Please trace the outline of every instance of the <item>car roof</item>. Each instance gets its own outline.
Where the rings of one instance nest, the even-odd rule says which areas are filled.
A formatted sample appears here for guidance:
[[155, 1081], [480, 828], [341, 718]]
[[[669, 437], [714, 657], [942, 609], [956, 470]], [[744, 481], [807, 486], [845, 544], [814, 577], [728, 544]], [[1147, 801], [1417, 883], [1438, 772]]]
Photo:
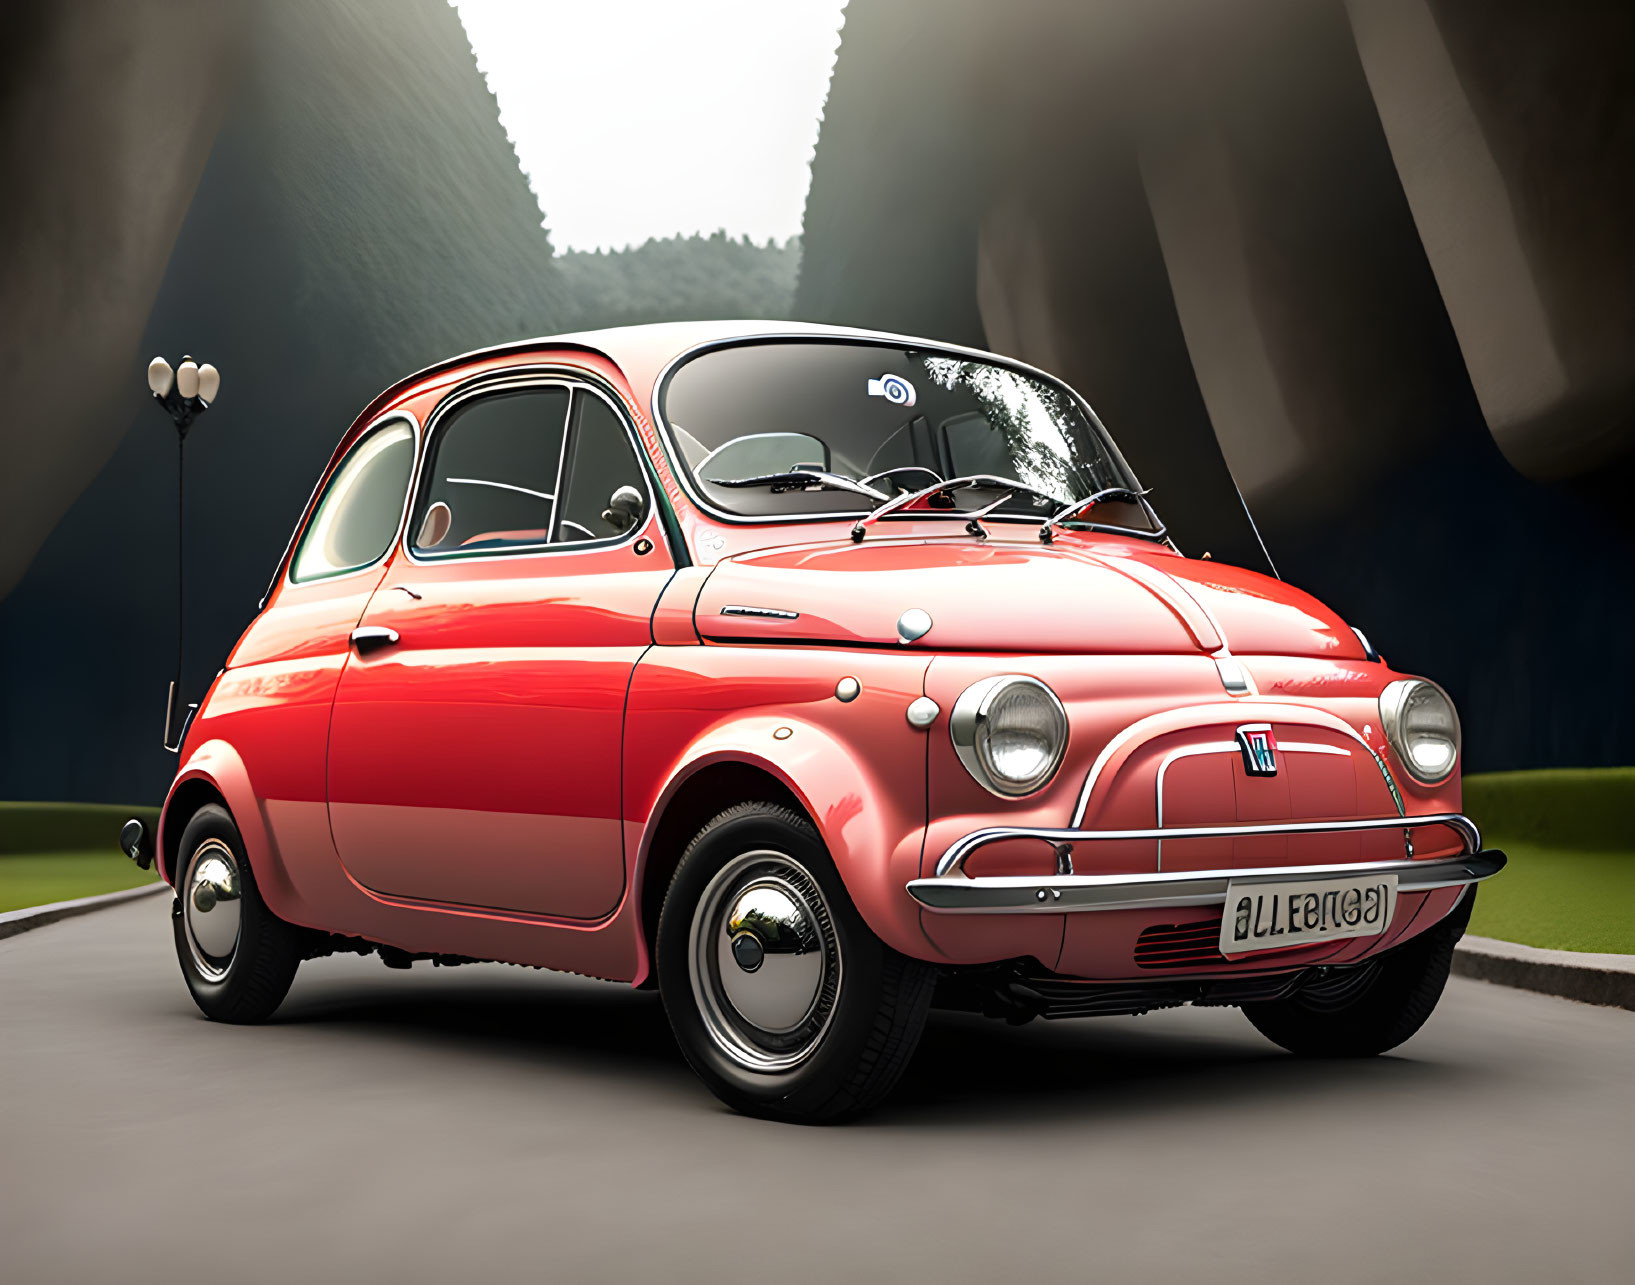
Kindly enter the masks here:
[[597, 349], [618, 362], [622, 356], [647, 356], [654, 353], [663, 353], [666, 361], [698, 345], [732, 339], [787, 335], [818, 335], [836, 337], [907, 339], [922, 343], [936, 342], [927, 339], [887, 334], [862, 328], [785, 320], [739, 320], [680, 321], [640, 324], [579, 332], [529, 341], [527, 347], [548, 343], [554, 338]]

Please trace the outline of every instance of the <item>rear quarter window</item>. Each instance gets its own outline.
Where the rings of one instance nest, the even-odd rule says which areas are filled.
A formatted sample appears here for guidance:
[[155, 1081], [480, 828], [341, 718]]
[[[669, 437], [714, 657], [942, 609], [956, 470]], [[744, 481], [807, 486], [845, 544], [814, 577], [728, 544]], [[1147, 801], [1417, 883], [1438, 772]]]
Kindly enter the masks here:
[[414, 432], [406, 422], [398, 421], [374, 430], [353, 446], [330, 480], [292, 560], [291, 580], [303, 582], [356, 570], [374, 563], [386, 553], [396, 535], [414, 463]]

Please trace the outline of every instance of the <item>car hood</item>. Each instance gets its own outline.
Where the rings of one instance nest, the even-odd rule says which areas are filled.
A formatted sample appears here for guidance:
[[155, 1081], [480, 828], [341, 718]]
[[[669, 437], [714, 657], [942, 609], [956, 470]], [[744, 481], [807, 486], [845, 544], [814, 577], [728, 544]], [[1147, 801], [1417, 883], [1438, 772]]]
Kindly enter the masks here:
[[717, 564], [698, 597], [694, 620], [702, 638], [721, 641], [799, 641], [864, 645], [899, 645], [898, 620], [915, 608], [930, 617], [931, 627], [915, 645], [938, 650], [1129, 654], [1217, 652], [1223, 645], [1236, 653], [1362, 659], [1364, 654], [1354, 634], [1336, 614], [1311, 597], [1277, 580], [1226, 564], [1186, 559], [1160, 548], [1129, 540], [1068, 537], [1050, 546], [1013, 541], [877, 540], [780, 548], [730, 557]]

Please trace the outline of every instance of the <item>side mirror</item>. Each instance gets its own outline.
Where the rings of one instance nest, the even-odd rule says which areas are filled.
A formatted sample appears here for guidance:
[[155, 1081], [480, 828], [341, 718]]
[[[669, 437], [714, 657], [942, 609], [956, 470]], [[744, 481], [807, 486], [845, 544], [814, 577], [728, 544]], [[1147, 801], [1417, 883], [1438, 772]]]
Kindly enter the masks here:
[[602, 520], [621, 533], [633, 527], [640, 517], [645, 506], [645, 500], [641, 492], [632, 486], [624, 485], [616, 489], [610, 498], [609, 505], [602, 513]]

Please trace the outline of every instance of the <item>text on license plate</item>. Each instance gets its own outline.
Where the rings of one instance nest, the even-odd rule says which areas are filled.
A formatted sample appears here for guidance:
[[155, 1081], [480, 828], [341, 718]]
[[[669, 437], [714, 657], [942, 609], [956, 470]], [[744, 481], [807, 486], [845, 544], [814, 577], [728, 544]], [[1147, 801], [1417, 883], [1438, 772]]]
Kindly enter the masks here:
[[1397, 876], [1392, 874], [1293, 882], [1231, 882], [1228, 887], [1219, 942], [1220, 953], [1230, 956], [1256, 951], [1383, 933], [1392, 923], [1397, 897]]

